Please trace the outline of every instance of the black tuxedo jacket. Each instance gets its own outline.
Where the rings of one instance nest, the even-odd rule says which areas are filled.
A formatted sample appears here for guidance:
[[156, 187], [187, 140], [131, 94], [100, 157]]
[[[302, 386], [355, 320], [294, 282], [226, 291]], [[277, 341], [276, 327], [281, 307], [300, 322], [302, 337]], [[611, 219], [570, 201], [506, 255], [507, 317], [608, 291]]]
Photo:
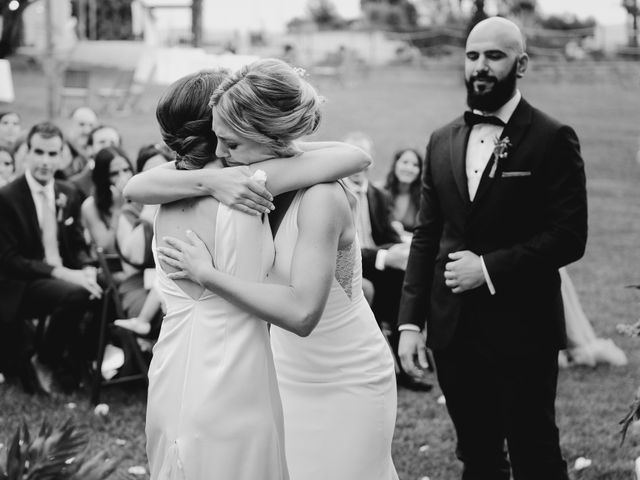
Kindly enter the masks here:
[[377, 253], [379, 249], [388, 247], [397, 243], [401, 243], [401, 238], [391, 224], [391, 204], [390, 199], [385, 191], [369, 183], [367, 190], [367, 199], [368, 203], [372, 237], [377, 248], [362, 248], [362, 255], [363, 265], [365, 268], [374, 268]]
[[[44, 250], [35, 205], [26, 179], [24, 175], [0, 189], [0, 217], [2, 224], [0, 231], [0, 320], [9, 321], [14, 319], [18, 311], [24, 291], [29, 281], [51, 277], [53, 267], [44, 261]], [[60, 253], [64, 266], [74, 269], [81, 268], [92, 261], [84, 238], [80, 221], [81, 198], [77, 189], [67, 182], [55, 180], [54, 186], [58, 224], [58, 241]]]
[[[511, 143], [507, 156], [499, 160], [493, 179], [489, 174], [495, 160], [490, 160], [482, 177], [473, 203], [469, 198], [465, 166], [466, 147], [470, 130], [461, 117], [433, 133], [427, 147], [419, 219], [413, 236], [398, 323], [423, 327], [426, 319], [427, 345], [434, 349], [444, 349], [460, 335], [501, 351], [514, 353], [543, 348], [563, 348], [566, 341], [558, 268], [579, 259], [584, 253], [587, 235], [587, 206], [584, 167], [576, 134], [571, 128], [558, 122], [531, 106], [523, 98], [503, 131], [502, 138], [508, 137]], [[444, 272], [449, 252], [468, 250], [482, 256], [497, 294], [492, 297], [486, 285], [461, 294], [455, 294], [445, 285]]]

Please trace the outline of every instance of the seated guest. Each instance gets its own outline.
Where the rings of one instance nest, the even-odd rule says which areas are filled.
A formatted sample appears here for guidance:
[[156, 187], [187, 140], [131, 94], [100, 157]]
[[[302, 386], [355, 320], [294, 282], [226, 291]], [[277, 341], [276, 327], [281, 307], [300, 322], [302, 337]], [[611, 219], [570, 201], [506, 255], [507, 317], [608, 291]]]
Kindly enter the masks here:
[[[409, 252], [409, 244], [403, 243], [398, 233], [392, 226], [390, 216], [391, 205], [387, 194], [367, 180], [367, 170], [351, 176], [346, 179], [347, 184], [359, 198], [359, 211], [356, 226], [361, 249], [363, 275], [373, 286], [373, 299], [371, 307], [380, 326], [388, 335], [394, 354], [397, 354], [397, 339], [396, 326], [403, 281]], [[399, 384], [415, 390], [431, 390], [431, 385], [400, 371], [398, 378]], [[352, 133], [343, 141], [359, 147], [371, 155], [373, 142], [365, 135], [360, 133]]]
[[14, 177], [16, 168], [14, 156], [12, 151], [10, 148], [0, 145], [0, 187], [4, 186], [12, 181]]
[[84, 168], [79, 172], [69, 177], [70, 181], [75, 184], [85, 197], [89, 196], [92, 192], [93, 184], [91, 177], [94, 164], [94, 158], [98, 151], [104, 148], [111, 146], [121, 147], [121, 137], [118, 131], [115, 127], [104, 125], [100, 125], [91, 130], [88, 136], [86, 151], [89, 157], [88, 161]]
[[[144, 206], [134, 203], [129, 203], [124, 206], [117, 230], [117, 248], [124, 262], [125, 271], [136, 270], [120, 284], [119, 289], [125, 311], [129, 318], [116, 320], [115, 325], [131, 330], [140, 335], [156, 337], [159, 331], [161, 316], [161, 305], [160, 298], [151, 281], [145, 283], [145, 270], [149, 270], [152, 275], [155, 273], [151, 245], [153, 233], [153, 219], [158, 206], [148, 205]], [[140, 173], [172, 160], [171, 156], [159, 144], [145, 145], [139, 150], [136, 165]]]
[[90, 108], [85, 106], [81, 106], [73, 110], [70, 116], [70, 126], [68, 131], [67, 142], [68, 157], [58, 173], [58, 177], [67, 179], [81, 172], [86, 166], [90, 158], [88, 147], [88, 141], [90, 132], [94, 129], [98, 122], [96, 113]]
[[416, 224], [419, 205], [421, 182], [422, 160], [420, 155], [415, 149], [404, 149], [397, 151], [394, 155], [393, 162], [386, 179], [384, 187], [391, 200], [391, 211], [392, 223], [404, 241], [410, 242], [412, 232]]
[[83, 225], [88, 231], [91, 239], [95, 246], [101, 248], [107, 253], [115, 253], [115, 245], [116, 229], [121, 210], [125, 202], [122, 192], [126, 183], [133, 175], [133, 167], [126, 155], [120, 148], [114, 146], [102, 149], [96, 155], [94, 160], [95, 164], [92, 171], [93, 195], [86, 198], [82, 205], [81, 212]]
[[98, 124], [98, 118], [96, 113], [89, 107], [85, 106], [81, 106], [73, 110], [70, 116], [71, 123], [69, 129], [68, 141], [77, 152], [87, 157], [89, 156], [88, 147], [90, 134]]
[[166, 146], [158, 144], [149, 144], [140, 148], [136, 162], [136, 172], [139, 173], [155, 167], [157, 166], [174, 160], [174, 159], [170, 151]]
[[20, 137], [21, 131], [21, 121], [20, 117], [16, 112], [10, 111], [0, 112], [0, 146], [4, 146], [14, 150]]
[[[33, 126], [27, 136], [26, 173], [0, 189], [0, 217], [3, 223], [0, 233], [0, 315], [5, 333], [10, 332], [11, 336], [3, 335], [4, 347], [10, 350], [7, 357], [18, 363], [13, 365], [27, 386], [27, 372], [35, 374], [29, 378], [45, 393], [51, 393], [55, 377], [64, 382], [63, 387], [72, 388], [78, 379], [73, 370], [81, 364], [83, 344], [81, 333], [84, 316], [91, 308], [92, 299], [101, 297], [102, 290], [98, 283], [96, 268], [89, 266], [91, 259], [83, 236], [80, 219], [80, 199], [76, 190], [63, 181], [54, 180], [54, 172], [58, 168], [64, 140], [61, 130], [49, 121]], [[25, 319], [38, 318], [49, 315], [49, 319], [43, 338], [33, 356], [24, 357], [28, 350], [25, 337], [20, 325]]]

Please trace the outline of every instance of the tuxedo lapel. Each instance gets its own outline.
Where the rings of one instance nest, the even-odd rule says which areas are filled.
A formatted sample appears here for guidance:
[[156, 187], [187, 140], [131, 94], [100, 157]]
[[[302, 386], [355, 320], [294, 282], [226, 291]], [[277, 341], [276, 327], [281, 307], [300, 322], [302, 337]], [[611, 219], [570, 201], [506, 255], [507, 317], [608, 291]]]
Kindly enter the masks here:
[[[531, 115], [532, 111], [530, 105], [522, 98], [509, 121], [503, 130], [500, 140], [508, 138], [510, 143], [507, 152], [507, 158], [499, 160], [499, 162], [509, 161], [509, 158], [517, 155], [517, 148], [528, 128], [531, 122]], [[493, 153], [482, 175], [476, 194], [472, 203], [473, 209], [477, 207], [484, 196], [490, 189], [495, 179], [501, 175], [503, 167], [500, 163], [495, 170], [493, 178], [489, 176], [496, 160]]]
[[25, 176], [23, 176], [18, 180], [20, 187], [21, 202], [24, 207], [27, 220], [30, 230], [37, 233], [39, 239], [41, 236], [41, 230], [34, 201]]
[[461, 122], [453, 125], [450, 140], [450, 153], [451, 165], [453, 176], [459, 192], [467, 205], [470, 201], [468, 187], [468, 182], [466, 172], [466, 149], [471, 129], [465, 123]]

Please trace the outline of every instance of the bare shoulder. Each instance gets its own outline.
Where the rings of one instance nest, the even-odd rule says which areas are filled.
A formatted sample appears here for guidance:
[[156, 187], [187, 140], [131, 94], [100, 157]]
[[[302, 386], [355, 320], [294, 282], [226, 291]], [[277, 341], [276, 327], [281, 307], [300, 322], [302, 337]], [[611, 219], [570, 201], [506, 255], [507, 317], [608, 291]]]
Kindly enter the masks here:
[[300, 214], [298, 220], [299, 225], [303, 221], [309, 223], [318, 225], [329, 221], [343, 228], [347, 226], [351, 219], [350, 212], [350, 203], [344, 188], [337, 182], [325, 183], [317, 184], [307, 189], [303, 195], [300, 206]]
[[97, 208], [95, 202], [94, 196], [89, 196], [82, 202], [81, 209], [81, 213], [86, 217], [93, 217], [97, 215]]
[[347, 198], [343, 187], [337, 182], [332, 182], [328, 183], [322, 183], [311, 186], [304, 193], [301, 202], [301, 207], [310, 204], [314, 206], [325, 206], [331, 208], [340, 208], [340, 206], [348, 206]]
[[160, 209], [156, 223], [156, 229], [159, 236], [173, 236], [182, 240], [186, 240], [186, 231], [191, 230], [197, 234], [208, 246], [212, 246], [213, 244], [218, 203], [213, 197], [198, 197], [185, 199], [163, 205]]

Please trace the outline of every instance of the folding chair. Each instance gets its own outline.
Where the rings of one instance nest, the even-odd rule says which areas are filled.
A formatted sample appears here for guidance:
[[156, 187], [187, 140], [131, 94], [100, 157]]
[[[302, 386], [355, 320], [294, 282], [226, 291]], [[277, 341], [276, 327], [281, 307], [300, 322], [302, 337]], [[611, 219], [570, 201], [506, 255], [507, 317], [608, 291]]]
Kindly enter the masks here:
[[[93, 405], [99, 404], [101, 388], [105, 386], [124, 383], [132, 381], [147, 381], [148, 363], [138, 344], [134, 333], [122, 328], [117, 327], [111, 324], [114, 311], [116, 318], [125, 318], [125, 314], [112, 271], [116, 271], [109, 266], [115, 261], [119, 262], [120, 258], [117, 254], [106, 254], [99, 246], [96, 250], [99, 265], [104, 282], [104, 286], [99, 328], [98, 348], [95, 366], [92, 373], [91, 400]], [[122, 344], [122, 348], [131, 353], [133, 362], [139, 373], [114, 378], [107, 380], [102, 377], [102, 367], [109, 333], [115, 334]]]
[[136, 109], [141, 98], [155, 72], [156, 67], [154, 57], [147, 55], [143, 55], [138, 61], [134, 70], [126, 70], [119, 73], [113, 86], [103, 88], [98, 91], [98, 96], [102, 99], [103, 103], [101, 109], [104, 112], [111, 109], [117, 112], [128, 113]]

